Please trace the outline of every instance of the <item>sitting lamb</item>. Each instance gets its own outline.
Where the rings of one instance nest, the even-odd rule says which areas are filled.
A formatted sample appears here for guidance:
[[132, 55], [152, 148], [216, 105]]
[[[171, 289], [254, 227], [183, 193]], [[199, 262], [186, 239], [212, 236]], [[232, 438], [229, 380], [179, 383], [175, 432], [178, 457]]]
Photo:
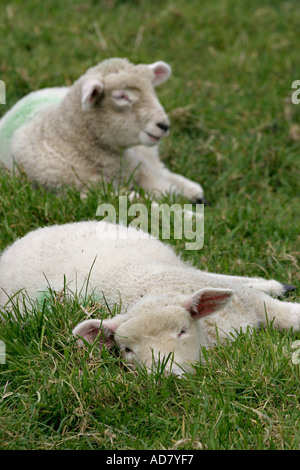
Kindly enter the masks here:
[[91, 68], [70, 87], [50, 88], [30, 93], [13, 106], [0, 121], [0, 160], [7, 168], [12, 169], [14, 163], [24, 169], [30, 180], [40, 183], [47, 189], [53, 190], [65, 184], [74, 185], [80, 189], [84, 188], [87, 182], [114, 181], [117, 185], [120, 174], [125, 182], [132, 176], [138, 185], [155, 196], [170, 192], [176, 192], [195, 202], [203, 202], [203, 190], [200, 185], [168, 170], [159, 158], [158, 142], [169, 133], [170, 122], [153, 89], [168, 79], [171, 74], [171, 69], [169, 65], [161, 61], [148, 65], [134, 65], [126, 59], [107, 59]]
[[201, 271], [184, 263], [169, 246], [141, 231], [103, 222], [91, 221], [41, 228], [28, 234], [4, 251], [0, 259], [0, 305], [8, 307], [10, 302], [7, 296], [21, 295], [20, 291], [24, 288], [31, 299], [45, 298], [48, 285], [57, 292], [66, 286], [73, 292], [89, 292], [99, 299], [104, 296], [110, 308], [121, 300], [122, 312], [109, 319], [86, 319], [75, 327], [73, 332], [82, 346], [82, 341], [105, 343], [109, 346], [115, 343], [128, 363], [136, 366], [142, 364], [150, 369], [158, 361], [173, 354], [173, 360], [169, 359], [167, 365], [174, 374], [181, 375], [183, 371], [191, 371], [195, 362], [199, 360], [201, 347], [212, 347], [216, 341], [216, 325], [220, 340], [230, 337], [239, 330], [266, 324], [266, 314], [270, 321], [274, 319], [274, 327], [300, 329], [300, 304], [278, 301], [269, 294], [281, 296], [292, 287], [276, 281], [214, 274]]

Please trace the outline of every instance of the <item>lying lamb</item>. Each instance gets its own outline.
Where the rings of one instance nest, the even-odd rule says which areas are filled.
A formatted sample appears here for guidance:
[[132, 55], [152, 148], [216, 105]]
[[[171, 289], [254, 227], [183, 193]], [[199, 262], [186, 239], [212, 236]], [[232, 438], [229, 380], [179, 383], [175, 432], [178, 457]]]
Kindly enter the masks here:
[[173, 362], [169, 359], [168, 366], [172, 373], [180, 375], [184, 371], [192, 370], [192, 364], [199, 360], [200, 346], [211, 347], [216, 341], [215, 325], [217, 325], [220, 340], [224, 340], [237, 330], [266, 325], [266, 312], [269, 320], [274, 320], [274, 327], [300, 329], [300, 304], [284, 302], [272, 298], [271, 294], [281, 296], [291, 287], [273, 280], [230, 276], [207, 273], [185, 264], [170, 247], [144, 233], [132, 228], [94, 221], [42, 228], [32, 232], [16, 242], [3, 253], [0, 262], [0, 305], [9, 304], [8, 298], [25, 288], [30, 298], [45, 298], [48, 285], [58, 293], [66, 284], [72, 292], [88, 292], [100, 299], [104, 293], [108, 305], [112, 307], [121, 300], [122, 312], [109, 319], [87, 319], [77, 325], [73, 331], [80, 345], [83, 338], [89, 342], [99, 341], [108, 345], [115, 343], [128, 363], [135, 365], [144, 364], [150, 369], [153, 365], [152, 360], [157, 361], [173, 353]]
[[87, 182], [114, 181], [116, 185], [121, 172], [123, 181], [127, 182], [132, 175], [138, 185], [155, 196], [170, 192], [176, 192], [195, 202], [203, 202], [203, 190], [200, 185], [168, 170], [159, 158], [158, 146], [159, 140], [168, 134], [170, 122], [162, 106], [158, 100], [154, 88], [168, 79], [171, 74], [171, 69], [169, 65], [161, 61], [148, 65], [134, 65], [126, 59], [108, 59], [91, 68], [70, 87], [44, 89], [31, 93], [18, 102], [0, 121], [0, 161], [11, 170], [14, 163], [23, 168], [31, 180], [39, 183], [49, 190], [58, 188], [65, 184], [73, 184], [80, 189], [85, 188]]

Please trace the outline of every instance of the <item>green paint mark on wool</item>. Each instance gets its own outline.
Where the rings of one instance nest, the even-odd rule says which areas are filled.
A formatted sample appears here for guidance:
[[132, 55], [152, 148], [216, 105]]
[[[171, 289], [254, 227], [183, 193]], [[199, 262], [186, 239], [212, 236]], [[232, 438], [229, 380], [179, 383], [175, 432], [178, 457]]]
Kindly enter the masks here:
[[95, 302], [105, 304], [105, 302], [103, 294], [96, 293], [93, 289], [92, 292], [85, 292], [85, 289], [82, 288], [79, 292], [76, 291], [74, 292], [68, 289], [69, 288], [65, 285], [57, 291], [53, 289], [49, 286], [46, 286], [37, 291], [36, 296], [36, 301], [40, 307], [45, 303], [49, 306], [53, 303], [67, 301], [71, 299], [76, 300], [83, 306], [95, 303]]
[[36, 110], [48, 104], [52, 104], [54, 100], [47, 100], [46, 101], [44, 97], [43, 100], [34, 98], [30, 100], [24, 100], [22, 106], [18, 107], [14, 113], [10, 114], [4, 125], [0, 129], [0, 141], [2, 137], [6, 138], [11, 138], [15, 131], [28, 121], [28, 120]]
[[35, 112], [45, 107], [59, 103], [66, 92], [66, 88], [59, 88], [55, 89], [50, 89], [40, 90], [36, 92], [33, 92], [23, 98], [19, 101], [4, 115], [0, 121], [0, 161], [8, 157], [9, 150], [14, 133], [22, 126], [28, 122]]
[[51, 302], [51, 293], [49, 290], [49, 288], [46, 288], [43, 290], [38, 291], [36, 299], [37, 302], [41, 307], [45, 301], [48, 304], [52, 303]]

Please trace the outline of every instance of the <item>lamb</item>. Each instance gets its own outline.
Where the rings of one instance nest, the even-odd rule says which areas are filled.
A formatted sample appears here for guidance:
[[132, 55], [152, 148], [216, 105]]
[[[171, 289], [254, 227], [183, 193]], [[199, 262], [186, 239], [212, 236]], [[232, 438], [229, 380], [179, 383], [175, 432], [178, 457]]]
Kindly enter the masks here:
[[179, 375], [193, 370], [193, 366], [200, 358], [201, 347], [210, 348], [216, 343], [216, 325], [220, 341], [231, 338], [237, 331], [266, 324], [267, 320], [274, 321], [274, 326], [283, 329], [293, 328], [299, 331], [300, 321], [300, 303], [282, 302], [270, 295], [283, 296], [291, 287], [274, 280], [222, 275], [202, 271], [183, 262], [170, 246], [151, 236], [134, 228], [111, 224], [104, 221], [87, 221], [36, 229], [18, 240], [5, 250], [0, 259], [0, 306], [9, 310], [12, 301], [23, 305], [30, 299], [46, 299], [48, 286], [55, 292], [69, 289], [70, 293], [76, 293], [79, 298], [86, 294], [99, 301], [104, 298], [110, 309], [121, 302], [121, 312], [110, 318], [85, 319], [74, 327], [73, 333], [81, 347], [85, 341], [110, 347], [113, 343], [119, 348], [125, 361], [135, 367], [142, 365], [150, 369], [165, 358], [167, 363], [166, 371]]
[[97, 183], [104, 181], [117, 185], [122, 181], [126, 183], [131, 177], [142, 188], [157, 197], [169, 192], [177, 193], [194, 202], [204, 202], [203, 188], [199, 184], [168, 170], [160, 159], [158, 145], [161, 138], [168, 136], [170, 121], [156, 95], [154, 88], [166, 81], [171, 75], [171, 68], [167, 63], [160, 61], [147, 65], [143, 64], [135, 65], [124, 59], [115, 58], [106, 60], [89, 69], [70, 87], [47, 88], [30, 93], [14, 105], [0, 121], [0, 160], [4, 166], [11, 170], [15, 164], [25, 170], [29, 179], [42, 185], [48, 190], [56, 190], [65, 185], [74, 185], [84, 193], [88, 182]]

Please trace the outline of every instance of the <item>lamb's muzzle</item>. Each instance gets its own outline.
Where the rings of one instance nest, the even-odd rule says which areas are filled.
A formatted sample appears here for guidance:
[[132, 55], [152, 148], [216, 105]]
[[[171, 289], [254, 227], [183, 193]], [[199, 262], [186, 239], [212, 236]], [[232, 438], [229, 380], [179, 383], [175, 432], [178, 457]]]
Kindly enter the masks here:
[[169, 128], [169, 124], [168, 124], [161, 122], [159, 123], [157, 123], [157, 127], [158, 127], [164, 131], [166, 133], [168, 132]]

